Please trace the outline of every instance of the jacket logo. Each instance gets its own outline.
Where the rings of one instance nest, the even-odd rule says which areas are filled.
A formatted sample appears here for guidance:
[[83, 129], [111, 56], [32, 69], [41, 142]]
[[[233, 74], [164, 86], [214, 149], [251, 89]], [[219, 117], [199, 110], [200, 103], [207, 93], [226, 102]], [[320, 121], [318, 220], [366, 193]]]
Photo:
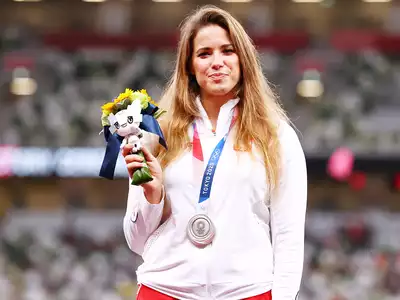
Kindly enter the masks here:
[[135, 223], [137, 220], [138, 216], [138, 212], [136, 210], [132, 215], [131, 213], [131, 218], [130, 219], [132, 223]]

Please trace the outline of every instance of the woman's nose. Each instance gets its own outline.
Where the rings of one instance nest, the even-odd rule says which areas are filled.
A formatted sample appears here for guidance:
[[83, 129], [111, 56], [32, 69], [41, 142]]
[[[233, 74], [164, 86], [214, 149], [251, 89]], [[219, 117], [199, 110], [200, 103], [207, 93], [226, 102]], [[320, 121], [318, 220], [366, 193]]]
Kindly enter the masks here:
[[214, 57], [212, 64], [213, 69], [220, 69], [224, 64], [223, 58], [221, 54], [215, 54]]

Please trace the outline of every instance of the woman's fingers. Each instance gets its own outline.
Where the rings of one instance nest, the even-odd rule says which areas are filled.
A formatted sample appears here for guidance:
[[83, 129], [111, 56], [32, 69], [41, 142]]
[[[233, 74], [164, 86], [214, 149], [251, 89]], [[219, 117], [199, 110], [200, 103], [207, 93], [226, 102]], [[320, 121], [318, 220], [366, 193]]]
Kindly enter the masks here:
[[[131, 176], [138, 169], [145, 167], [149, 168], [152, 175], [156, 176], [162, 173], [161, 168], [159, 165], [157, 160], [146, 147], [141, 147], [143, 155], [134, 154], [131, 153], [132, 147], [127, 145], [122, 149], [122, 154], [124, 155], [124, 159], [128, 170]], [[146, 158], [144, 160], [143, 156]]]
[[133, 145], [129, 144], [125, 145], [122, 149], [122, 155], [125, 157], [130, 154], [133, 148]]
[[141, 155], [134, 154], [130, 154], [125, 156], [125, 161], [127, 164], [133, 162], [143, 162], [143, 157], [139, 156]]
[[146, 166], [146, 164], [139, 162], [130, 162], [132, 163], [128, 163], [127, 166], [128, 170], [135, 170]]

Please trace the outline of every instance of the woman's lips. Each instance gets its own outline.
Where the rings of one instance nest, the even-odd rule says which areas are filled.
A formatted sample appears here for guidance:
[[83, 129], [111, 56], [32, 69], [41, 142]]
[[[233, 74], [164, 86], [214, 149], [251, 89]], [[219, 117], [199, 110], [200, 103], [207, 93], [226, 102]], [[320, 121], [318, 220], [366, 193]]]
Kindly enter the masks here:
[[208, 76], [211, 77], [209, 78], [216, 80], [220, 80], [226, 76], [228, 75], [224, 73], [215, 73]]

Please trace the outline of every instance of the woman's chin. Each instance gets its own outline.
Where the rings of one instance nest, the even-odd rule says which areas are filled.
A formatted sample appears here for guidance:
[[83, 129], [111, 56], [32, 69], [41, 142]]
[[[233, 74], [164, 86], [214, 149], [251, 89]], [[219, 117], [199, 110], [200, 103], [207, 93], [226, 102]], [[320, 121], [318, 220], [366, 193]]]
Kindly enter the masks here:
[[229, 94], [233, 94], [232, 91], [233, 89], [229, 87], [224, 86], [220, 86], [218, 87], [214, 87], [209, 90], [208, 93], [209, 94], [213, 96], [227, 96]]

